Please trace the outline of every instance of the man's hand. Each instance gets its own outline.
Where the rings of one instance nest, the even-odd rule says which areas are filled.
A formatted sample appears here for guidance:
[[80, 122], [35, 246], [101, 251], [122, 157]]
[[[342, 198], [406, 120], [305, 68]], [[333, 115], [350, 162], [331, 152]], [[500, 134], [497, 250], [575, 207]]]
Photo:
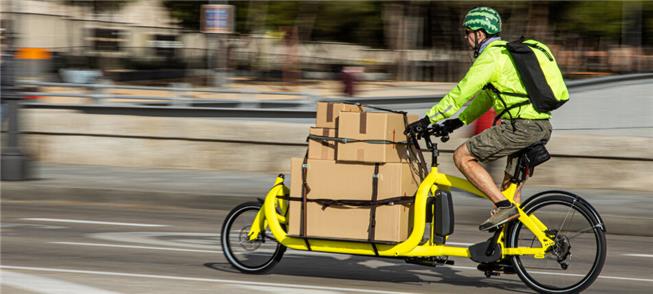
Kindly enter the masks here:
[[431, 123], [429, 118], [425, 116], [425, 117], [408, 125], [403, 133], [407, 135], [411, 133], [416, 134], [419, 138], [421, 135]]
[[464, 124], [460, 119], [456, 118], [454, 119], [450, 119], [443, 121], [440, 125], [440, 130], [447, 133], [451, 133], [455, 130], [463, 126]]

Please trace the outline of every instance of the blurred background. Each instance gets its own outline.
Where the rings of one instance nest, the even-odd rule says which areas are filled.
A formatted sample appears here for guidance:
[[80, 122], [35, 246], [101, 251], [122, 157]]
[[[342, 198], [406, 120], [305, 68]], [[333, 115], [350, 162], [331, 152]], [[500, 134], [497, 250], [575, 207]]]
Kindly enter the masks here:
[[[234, 293], [417, 293], [528, 292], [513, 274], [485, 279], [472, 262], [456, 259], [456, 266], [424, 270], [396, 261], [290, 252], [272, 275], [245, 276], [234, 272], [220, 253], [218, 230], [227, 212], [240, 203], [264, 196], [279, 172], [288, 175], [291, 158], [306, 155], [308, 128], [315, 125], [316, 101], [358, 102], [422, 115], [455, 86], [473, 62], [473, 54], [464, 42], [462, 20], [469, 8], [484, 5], [496, 8], [503, 18], [503, 39], [514, 40], [522, 36], [536, 38], [551, 48], [565, 77], [571, 100], [552, 114], [553, 135], [547, 147], [553, 158], [537, 168], [525, 188], [523, 199], [543, 190], [567, 190], [583, 196], [601, 213], [608, 229], [609, 251], [606, 266], [591, 291], [597, 293], [650, 293], [653, 226], [653, 94], [653, 1], [334, 1], [0, 0], [1, 88], [1, 238], [0, 293]], [[450, 240], [466, 247], [485, 238], [476, 229], [486, 217], [490, 202], [455, 192], [456, 237]], [[452, 161], [452, 151], [470, 137], [491, 126], [494, 114], [489, 112], [476, 122], [455, 132], [450, 141], [440, 144], [439, 171], [460, 176]], [[497, 181], [502, 178], [505, 160], [489, 166]]]
[[[88, 1], [76, 0], [3, 0], [0, 5], [2, 20], [3, 137], [3, 158], [12, 153], [29, 155], [36, 163], [87, 164], [130, 167], [179, 168], [267, 172], [288, 172], [288, 158], [303, 155], [307, 127], [313, 123], [316, 100], [343, 100], [399, 109], [421, 115], [461, 80], [474, 59], [463, 38], [462, 19], [468, 10], [481, 4], [496, 8], [503, 18], [502, 37], [510, 41], [526, 35], [550, 45], [566, 79], [573, 99], [556, 113], [552, 122], [557, 132], [550, 146], [559, 163], [547, 165], [535, 183], [589, 187], [648, 189], [648, 177], [635, 171], [649, 165], [652, 157], [647, 145], [653, 134], [651, 88], [653, 65], [653, 1], [191, 1], [145, 0]], [[604, 174], [574, 178], [556, 171], [573, 169], [582, 174], [582, 165], [610, 166], [621, 165], [627, 174], [616, 182], [605, 180], [610, 170], [599, 169]], [[447, 153], [468, 137], [490, 126], [494, 113], [489, 113], [442, 147]], [[12, 96], [20, 101], [14, 110], [8, 102]], [[589, 154], [595, 155], [579, 164], [575, 160]], [[25, 110], [21, 119], [16, 118], [18, 106]]]
[[[338, 79], [343, 67], [354, 66], [364, 72], [363, 77], [368, 80], [423, 81], [454, 82], [461, 78], [473, 60], [463, 41], [460, 25], [467, 10], [475, 6], [488, 5], [499, 10], [503, 18], [503, 39], [513, 40], [521, 36], [533, 37], [551, 46], [566, 77], [573, 79], [623, 73], [647, 72], [653, 70], [653, 2], [649, 1], [271, 1], [193, 1], [137, 0], [95, 1], [71, 0], [2, 0], [3, 42], [11, 25], [16, 35], [15, 48], [41, 48], [50, 55], [38, 74], [39, 78], [50, 81], [66, 79], [65, 71], [75, 69], [97, 70], [104, 77], [120, 82], [186, 81], [196, 85], [214, 85], [215, 80], [207, 71], [218, 69], [227, 73], [228, 79], [216, 82], [223, 83], [231, 79], [296, 83], [304, 79], [315, 80]], [[205, 4], [228, 4], [233, 6], [233, 29], [227, 34], [211, 34], [202, 32], [201, 6]]]

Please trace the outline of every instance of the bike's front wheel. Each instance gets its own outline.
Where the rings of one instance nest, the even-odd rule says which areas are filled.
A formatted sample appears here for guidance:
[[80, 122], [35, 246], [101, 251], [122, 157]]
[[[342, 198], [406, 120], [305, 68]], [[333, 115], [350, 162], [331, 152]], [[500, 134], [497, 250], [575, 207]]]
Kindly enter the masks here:
[[[587, 288], [596, 280], [605, 262], [607, 247], [603, 225], [595, 210], [587, 203], [571, 193], [561, 192], [540, 195], [524, 204], [522, 208], [526, 214], [534, 214], [549, 229], [545, 232], [555, 241], [555, 245], [551, 247], [543, 258], [536, 258], [531, 255], [518, 255], [512, 256], [512, 261], [521, 280], [531, 288], [541, 293], [577, 293]], [[514, 222], [508, 229], [508, 247], [542, 247], [532, 232], [520, 222]]]
[[226, 217], [221, 230], [221, 241], [223, 252], [228, 262], [240, 271], [245, 273], [256, 274], [263, 273], [271, 269], [282, 257], [286, 249], [286, 247], [276, 242], [270, 231], [263, 231], [256, 240], [249, 240], [248, 233], [255, 218], [258, 212], [261, 208], [261, 204], [257, 202], [248, 202], [240, 205], [233, 209]]

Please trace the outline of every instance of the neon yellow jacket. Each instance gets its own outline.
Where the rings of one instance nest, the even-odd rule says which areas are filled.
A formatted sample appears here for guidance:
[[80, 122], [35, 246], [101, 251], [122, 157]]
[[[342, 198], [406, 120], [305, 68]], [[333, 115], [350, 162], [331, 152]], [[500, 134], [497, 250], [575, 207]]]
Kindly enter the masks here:
[[[527, 93], [512, 62], [510, 55], [505, 47], [506, 41], [497, 40], [490, 43], [480, 54], [462, 80], [437, 104], [430, 109], [426, 114], [430, 119], [434, 123], [454, 115], [467, 102], [476, 96], [470, 105], [459, 115], [459, 119], [466, 124], [471, 123], [492, 106], [498, 115], [506, 108], [528, 100]], [[526, 40], [527, 43], [536, 44], [544, 49], [546, 53], [537, 49], [533, 49], [549, 85], [555, 96], [558, 100], [569, 100], [569, 95], [561, 73], [549, 48], [543, 44], [534, 40]], [[526, 105], [514, 108], [505, 113], [502, 118], [509, 119], [511, 114], [513, 118], [530, 119], [550, 119], [550, 113], [538, 113], [530, 103]], [[517, 95], [501, 94], [506, 106], [497, 97], [495, 93], [488, 89], [483, 89], [490, 82], [500, 93], [513, 93]]]

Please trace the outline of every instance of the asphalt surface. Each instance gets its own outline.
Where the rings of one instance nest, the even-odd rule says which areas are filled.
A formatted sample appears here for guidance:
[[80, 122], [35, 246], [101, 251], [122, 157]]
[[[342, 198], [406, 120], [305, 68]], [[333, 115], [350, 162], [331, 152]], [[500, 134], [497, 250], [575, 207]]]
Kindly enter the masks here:
[[[421, 293], [455, 293], [478, 290], [490, 293], [531, 292], [514, 274], [486, 279], [470, 260], [456, 258], [454, 266], [433, 268], [408, 264], [400, 260], [289, 251], [271, 273], [264, 275], [248, 275], [239, 273], [225, 261], [219, 243], [219, 231], [225, 214], [239, 203], [262, 197], [275, 176], [265, 173], [153, 169], [60, 165], [40, 165], [37, 181], [2, 182], [1, 235], [2, 293], [381, 293], [398, 292]], [[591, 203], [603, 215], [608, 231], [608, 258], [601, 276], [590, 289], [589, 293], [648, 293], [653, 283], [650, 268], [653, 264], [653, 236], [650, 230], [652, 223], [653, 198], [648, 192], [589, 190], [575, 190]], [[477, 226], [488, 214], [489, 202], [465, 194], [454, 192], [455, 232], [449, 240], [451, 244], [465, 246], [487, 239], [489, 234], [477, 232]], [[530, 195], [547, 187], [528, 187], [524, 195]]]
[[[2, 293], [268, 293], [461, 293], [467, 291], [482, 291], [486, 293], [530, 292], [515, 275], [504, 275], [488, 279], [475, 269], [475, 263], [457, 257], [455, 266], [433, 268], [407, 264], [401, 261], [344, 255], [312, 254], [289, 250], [281, 261], [268, 275], [247, 275], [238, 272], [227, 263], [221, 252], [217, 233], [228, 210], [185, 209], [155, 206], [105, 204], [83, 204], [79, 202], [41, 202], [4, 200], [2, 204]], [[592, 293], [650, 293], [653, 280], [650, 268], [653, 263], [653, 238], [647, 237], [608, 235], [609, 250], [606, 264], [601, 276], [587, 292]], [[486, 233], [480, 233], [471, 225], [458, 225], [450, 243], [473, 243], [487, 238]]]
[[[244, 201], [262, 198], [273, 183], [276, 174], [261, 172], [246, 172], [199, 170], [134, 168], [82, 165], [41, 164], [35, 167], [34, 181], [2, 182], [1, 189], [3, 200], [35, 201], [40, 202], [58, 200], [113, 204], [130, 204], [229, 210]], [[653, 237], [653, 217], [650, 212], [653, 211], [653, 193], [623, 190], [618, 191], [590, 189], [565, 189], [582, 196], [592, 204], [603, 217], [609, 232], [613, 234], [647, 236]], [[454, 192], [454, 204], [458, 221], [465, 224], [477, 224], [483, 221], [489, 210], [489, 202], [462, 192]], [[527, 185], [524, 192], [524, 199], [537, 192], [561, 188], [559, 187], [536, 187]], [[289, 185], [290, 179], [285, 182]]]

